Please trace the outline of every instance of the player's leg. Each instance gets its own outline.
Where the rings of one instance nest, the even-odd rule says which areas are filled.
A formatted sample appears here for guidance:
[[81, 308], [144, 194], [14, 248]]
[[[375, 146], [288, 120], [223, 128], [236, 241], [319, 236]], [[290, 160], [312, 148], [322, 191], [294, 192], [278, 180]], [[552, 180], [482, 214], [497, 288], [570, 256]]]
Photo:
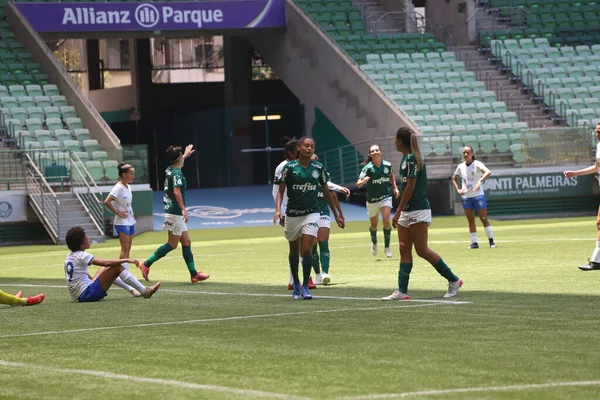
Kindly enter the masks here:
[[[300, 249], [301, 241], [300, 236], [294, 240], [289, 242], [289, 251], [288, 258], [290, 270], [292, 276], [293, 286], [293, 298], [297, 299], [301, 299], [299, 272], [299, 267]], [[288, 222], [290, 219], [288, 217]]]
[[22, 298], [11, 294], [6, 293], [1, 290], [0, 291], [0, 304], [13, 305], [23, 305], [21, 306], [27, 305], [27, 299]]
[[[384, 251], [387, 258], [391, 258], [392, 254], [390, 246], [392, 225], [391, 224], [391, 206], [385, 205], [380, 209], [382, 220], [384, 236]], [[391, 204], [391, 198], [390, 201]]]
[[[115, 285], [127, 291], [133, 295], [133, 297], [140, 297], [144, 291], [144, 290], [140, 291], [140, 286], [143, 290], [145, 287], [135, 279], [128, 270], [128, 263], [123, 263], [124, 270], [114, 282]], [[129, 258], [131, 243], [133, 240], [133, 236], [129, 230], [130, 226], [117, 226], [117, 231], [121, 249], [119, 257], [121, 259]], [[131, 277], [140, 285], [133, 285], [127, 281], [132, 281]]]
[[579, 269], [583, 271], [600, 270], [600, 206], [599, 208], [596, 221], [597, 227], [597, 239], [596, 246], [591, 257], [591, 258], [587, 264], [579, 267]]
[[472, 205], [471, 199], [467, 199], [466, 198], [467, 202], [463, 201], [463, 204], [465, 215], [468, 221], [470, 235], [471, 243], [470, 248], [473, 249], [479, 248], [478, 243], [475, 220], [474, 209]]
[[191, 248], [191, 239], [187, 230], [181, 233], [182, 234], [179, 240], [182, 246], [182, 254], [191, 277], [191, 282], [194, 283], [208, 279], [211, 275], [202, 273], [203, 271], [197, 272], [195, 266], [194, 257]]
[[330, 261], [330, 252], [329, 247], [330, 227], [321, 226], [317, 234], [317, 240], [319, 248], [322, 271], [322, 285], [328, 285], [332, 279], [329, 275]]
[[98, 270], [93, 278], [93, 282], [98, 282], [100, 286], [106, 293], [120, 274], [124, 269], [123, 265], [117, 267], [103, 267]]
[[428, 261], [436, 270], [440, 275], [447, 279], [449, 284], [448, 291], [443, 297], [454, 297], [457, 293], [462, 283], [459, 277], [455, 275], [449, 267], [439, 255], [428, 247], [428, 223], [423, 221], [424, 222], [418, 222], [409, 226], [410, 235], [412, 239], [418, 256]]
[[148, 281], [149, 269], [152, 265], [154, 263], [162, 258], [172, 251], [176, 249], [180, 240], [180, 237], [183, 231], [187, 229], [183, 220], [183, 216], [171, 215], [166, 215], [163, 227], [164, 230], [168, 230], [168, 242], [158, 247], [152, 255], [145, 261], [139, 265], [139, 267], [145, 280]]
[[312, 294], [311, 296], [309, 290], [309, 285], [310, 275], [312, 268], [312, 250], [317, 240], [316, 233], [316, 229], [314, 234], [309, 234], [303, 233], [301, 237], [301, 244], [302, 266], [303, 273], [302, 286], [302, 297], [305, 299], [312, 299]]
[[[369, 220], [370, 224], [369, 229], [371, 241], [371, 253], [376, 256], [377, 252], [377, 233], [379, 214], [378, 208], [373, 216], [370, 209], [369, 212]], [[367, 203], [368, 209], [371, 208], [370, 203]]]
[[493, 233], [492, 227], [487, 215], [487, 205], [485, 201], [485, 197], [480, 195], [481, 199], [481, 203], [478, 202], [479, 206], [477, 211], [479, 218], [483, 225], [490, 247], [495, 248], [496, 246], [494, 242]]
[[408, 227], [399, 224], [398, 229], [398, 237], [400, 253], [400, 262], [398, 274], [398, 288], [390, 295], [382, 298], [381, 300], [387, 301], [396, 300], [405, 300], [409, 299], [408, 292], [408, 284], [413, 264], [412, 255], [413, 242], [409, 232]]

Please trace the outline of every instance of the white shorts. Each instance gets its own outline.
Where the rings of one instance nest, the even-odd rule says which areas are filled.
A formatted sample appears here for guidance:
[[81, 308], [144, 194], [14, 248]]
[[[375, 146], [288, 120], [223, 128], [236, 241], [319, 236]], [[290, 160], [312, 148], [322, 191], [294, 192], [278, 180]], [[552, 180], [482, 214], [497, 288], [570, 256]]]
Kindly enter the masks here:
[[173, 235], [177, 236], [181, 236], [184, 231], [185, 233], [188, 229], [186, 224], [184, 221], [184, 217], [180, 215], [169, 214], [165, 214], [164, 223], [161, 229], [170, 231]]
[[388, 207], [392, 208], [392, 199], [393, 198], [389, 197], [380, 201], [372, 203], [367, 202], [367, 209], [369, 217], [370, 218], [377, 216], [380, 211], [381, 207]]
[[295, 241], [302, 235], [308, 235], [317, 237], [318, 229], [319, 228], [318, 223], [320, 217], [320, 213], [313, 213], [305, 216], [295, 217], [286, 216], [285, 220], [284, 233], [285, 236], [288, 241]]
[[321, 215], [318, 222], [318, 227], [321, 228], [326, 228], [330, 229], [331, 225], [331, 220], [330, 216], [326, 215]]
[[418, 223], [423, 222], [427, 223], [428, 227], [432, 221], [431, 210], [429, 209], [427, 210], [405, 211], [401, 212], [398, 222], [401, 226], [407, 228], [411, 225]]

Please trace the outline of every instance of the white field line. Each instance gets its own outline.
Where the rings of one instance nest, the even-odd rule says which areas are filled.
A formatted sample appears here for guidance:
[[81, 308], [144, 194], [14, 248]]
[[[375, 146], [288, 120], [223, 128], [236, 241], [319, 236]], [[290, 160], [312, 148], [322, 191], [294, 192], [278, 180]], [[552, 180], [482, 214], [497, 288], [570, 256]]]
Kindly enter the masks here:
[[102, 371], [75, 369], [58, 368], [40, 365], [0, 360], [0, 366], [15, 368], [23, 368], [27, 370], [40, 370], [55, 373], [67, 374], [71, 375], [76, 374], [83, 375], [112, 380], [121, 380], [131, 382], [175, 387], [178, 388], [236, 394], [242, 396], [250, 396], [279, 399], [283, 399], [298, 400], [307, 398], [279, 393], [245, 389], [233, 388], [221, 386], [202, 384], [172, 380], [133, 376]]
[[592, 386], [596, 386], [600, 385], [600, 381], [575, 381], [573, 382], [552, 382], [541, 384], [533, 384], [515, 385], [499, 386], [462, 388], [439, 390], [434, 390], [383, 394], [359, 396], [353, 397], [344, 397], [343, 400], [365, 400], [380, 399], [405, 398], [419, 396], [434, 396], [450, 394], [479, 392], [481, 393], [499, 391], [516, 391], [538, 389], [544, 389], [560, 387]]
[[440, 306], [440, 303], [431, 303], [427, 304], [417, 304], [407, 305], [370, 307], [356, 308], [348, 308], [324, 310], [317, 310], [293, 312], [239, 316], [200, 319], [177, 321], [161, 322], [137, 324], [74, 329], [55, 331], [36, 332], [28, 333], [5, 335], [0, 336], [1, 339], [20, 337], [24, 337], [86, 332], [122, 329], [151, 327], [188, 324], [203, 323], [244, 320], [264, 318], [271, 318], [324, 313], [336, 313], [366, 311], [375, 311], [389, 309], [411, 308], [422, 307]]
[[[273, 294], [251, 293], [225, 292], [195, 291], [168, 289], [161, 289], [160, 292], [190, 294], [214, 295], [229, 296], [267, 297], [277, 297], [288, 298], [290, 294]], [[426, 299], [411, 299], [409, 300], [402, 300], [403, 303], [413, 302], [422, 303], [435, 303], [456, 305], [471, 304], [471, 302], [461, 301]], [[380, 301], [381, 297], [366, 298], [368, 297], [336, 296], [317, 296], [313, 295], [314, 299], [352, 300], [373, 301]], [[56, 288], [67, 289], [67, 286], [57, 285], [18, 284], [11, 284], [2, 284], [2, 287], [27, 287], [50, 288]], [[122, 290], [113, 286], [111, 289]]]

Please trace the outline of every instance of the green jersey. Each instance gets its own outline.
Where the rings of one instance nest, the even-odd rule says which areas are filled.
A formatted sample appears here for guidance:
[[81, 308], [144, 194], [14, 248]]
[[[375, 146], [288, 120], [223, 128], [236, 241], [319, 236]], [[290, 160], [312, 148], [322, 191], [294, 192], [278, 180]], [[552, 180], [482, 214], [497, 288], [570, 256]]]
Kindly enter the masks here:
[[313, 213], [319, 212], [320, 207], [318, 197], [322, 185], [327, 184], [326, 172], [321, 163], [313, 160], [306, 168], [301, 165], [298, 160], [289, 161], [284, 167], [279, 182], [286, 184], [288, 199], [286, 215], [291, 217], [304, 216]]
[[394, 173], [390, 162], [383, 160], [379, 167], [370, 162], [364, 166], [359, 176], [359, 180], [366, 177], [370, 178], [367, 184], [367, 203], [373, 203], [378, 202], [384, 199], [392, 196], [391, 191], [390, 175]]
[[[318, 199], [320, 214], [321, 215], [331, 216], [330, 215], [330, 210], [329, 205], [327, 201], [324, 197], [324, 194], [321, 186], [319, 186]], [[324, 169], [325, 177], [326, 181], [329, 182], [330, 178], [330, 174], [325, 170]]]
[[402, 193], [404, 193], [409, 178], [416, 178], [416, 184], [412, 196], [402, 211], [413, 211], [430, 209], [430, 205], [427, 199], [427, 175], [425, 163], [420, 170], [414, 155], [412, 152], [403, 157], [401, 162], [400, 179], [400, 189]]
[[181, 169], [170, 166], [165, 171], [166, 175], [164, 185], [164, 193], [163, 200], [164, 212], [168, 214], [182, 215], [182, 211], [176, 201], [174, 194], [174, 189], [179, 186], [181, 193], [183, 202], [185, 206], [185, 190], [188, 185]]

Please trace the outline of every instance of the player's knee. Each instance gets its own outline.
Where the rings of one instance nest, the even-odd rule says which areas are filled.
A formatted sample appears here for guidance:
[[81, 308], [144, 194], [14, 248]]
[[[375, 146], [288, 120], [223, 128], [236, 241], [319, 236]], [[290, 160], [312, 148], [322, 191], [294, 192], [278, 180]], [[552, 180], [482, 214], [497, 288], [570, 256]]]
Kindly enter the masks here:
[[427, 247], [416, 247], [415, 250], [418, 256], [422, 258], [426, 258], [428, 254], [429, 250], [429, 248]]
[[597, 220], [597, 224], [596, 222], [597, 226], [597, 230], [600, 231], [600, 220]]

